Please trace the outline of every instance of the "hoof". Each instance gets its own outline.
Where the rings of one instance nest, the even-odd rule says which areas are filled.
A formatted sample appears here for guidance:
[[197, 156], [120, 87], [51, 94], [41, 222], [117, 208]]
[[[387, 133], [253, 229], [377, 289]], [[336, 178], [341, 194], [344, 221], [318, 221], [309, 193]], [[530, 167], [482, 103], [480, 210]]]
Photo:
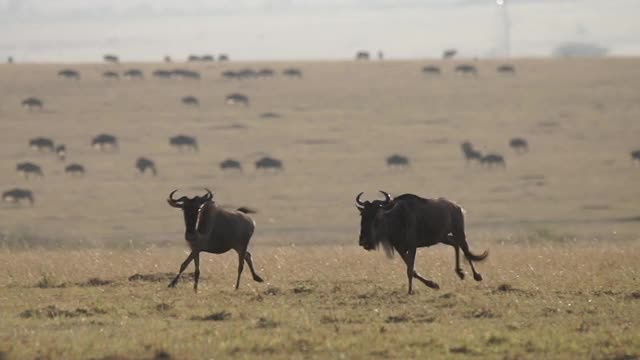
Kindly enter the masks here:
[[408, 293], [408, 295], [414, 295], [414, 291], [413, 290], [409, 290]]
[[436, 290], [440, 289], [439, 285], [436, 283], [432, 281], [429, 281], [425, 282], [425, 285], [433, 289], [437, 289]]
[[167, 286], [170, 288], [175, 288], [177, 283], [176, 282], [172, 282]]
[[474, 276], [474, 280], [478, 281], [482, 281], [483, 279], [481, 275], [479, 273], [475, 273]]
[[455, 270], [456, 273], [461, 280], [464, 280], [465, 277], [465, 273], [461, 270]]
[[256, 275], [253, 276], [254, 281], [259, 282], [260, 282], [260, 283], [264, 281], [260, 276]]

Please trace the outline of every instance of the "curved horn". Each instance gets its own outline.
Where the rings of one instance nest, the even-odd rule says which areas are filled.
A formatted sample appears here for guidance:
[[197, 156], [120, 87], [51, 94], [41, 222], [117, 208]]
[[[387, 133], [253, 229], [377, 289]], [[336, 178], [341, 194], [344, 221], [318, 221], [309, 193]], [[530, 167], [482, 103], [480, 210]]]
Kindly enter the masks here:
[[177, 189], [170, 193], [169, 197], [167, 200], [170, 206], [177, 208], [182, 208], [181, 204], [179, 204], [179, 201], [183, 200], [185, 198], [183, 197], [177, 200], [173, 198], [173, 196], [177, 190]]
[[385, 197], [385, 204], [388, 204], [392, 199], [392, 198], [387, 192], [380, 190], [378, 191], [383, 194]]
[[205, 200], [207, 201], [211, 201], [213, 197], [213, 193], [209, 190], [210, 189], [204, 188], [207, 192], [207, 193], [204, 197]]
[[365, 204], [360, 199], [360, 198], [364, 193], [362, 192], [358, 194], [356, 198], [356, 202], [357, 206], [361, 208], [362, 206], [363, 208]]
[[175, 189], [177, 190], [174, 190], [170, 193], [169, 198], [169, 199], [173, 201], [177, 201], [177, 200], [173, 198], [173, 195], [179, 190]]

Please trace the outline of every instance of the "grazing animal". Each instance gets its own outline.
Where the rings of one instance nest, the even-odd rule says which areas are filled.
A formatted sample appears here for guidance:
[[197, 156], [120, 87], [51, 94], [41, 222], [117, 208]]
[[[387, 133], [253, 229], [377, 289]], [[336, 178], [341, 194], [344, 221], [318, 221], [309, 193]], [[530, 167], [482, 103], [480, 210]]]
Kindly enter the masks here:
[[238, 79], [239, 77], [239, 76], [235, 71], [231, 70], [227, 70], [227, 71], [222, 72], [222, 76], [227, 79]]
[[244, 106], [249, 106], [249, 98], [245, 95], [237, 93], [233, 93], [226, 96], [225, 102], [229, 105], [233, 105], [240, 104]]
[[229, 61], [229, 56], [226, 54], [220, 54], [218, 57], [218, 61], [222, 62]]
[[239, 288], [240, 278], [246, 261], [255, 282], [263, 282], [263, 280], [255, 271], [250, 253], [247, 249], [255, 228], [255, 222], [246, 214], [252, 212], [244, 207], [234, 211], [228, 211], [217, 206], [213, 200], [213, 194], [208, 189], [204, 196], [197, 196], [190, 198], [184, 196], [174, 200], [173, 195], [178, 190], [173, 190], [167, 200], [170, 206], [183, 210], [185, 226], [185, 239], [192, 251], [180, 267], [179, 273], [169, 285], [172, 289], [176, 286], [180, 276], [192, 260], [195, 264], [194, 283], [194, 291], [197, 291], [200, 270], [199, 256], [200, 252], [219, 254], [225, 253], [232, 249], [237, 252], [239, 259], [238, 273], [235, 288]]
[[28, 97], [30, 98], [24, 99], [21, 103], [21, 105], [25, 108], [30, 111], [36, 110], [42, 110], [42, 109], [44, 105], [43, 101], [37, 98], [33, 97]]
[[82, 165], [76, 163], [72, 163], [74, 164], [67, 165], [64, 170], [66, 174], [68, 174], [72, 176], [83, 176], [86, 172], [85, 167]]
[[10, 55], [7, 59], [7, 63], [9, 64], [13, 64], [14, 62], [13, 56], [12, 58]]
[[370, 55], [368, 51], [365, 51], [361, 50], [356, 53], [356, 60], [368, 60], [370, 59]]
[[439, 67], [431, 65], [432, 66], [426, 66], [422, 68], [422, 72], [427, 75], [440, 75], [441, 73], [441, 71]]
[[226, 159], [219, 164], [219, 165], [222, 171], [227, 170], [233, 169], [238, 170], [242, 170], [241, 164], [239, 161], [232, 159]]
[[283, 75], [284, 75], [291, 78], [302, 78], [303, 76], [303, 74], [301, 70], [296, 68], [288, 68], [284, 70], [283, 71]]
[[66, 158], [67, 150], [65, 145], [64, 144], [60, 144], [55, 147], [55, 152], [59, 160], [64, 161]]
[[123, 73], [123, 77], [128, 79], [135, 80], [140, 80], [144, 78], [143, 72], [141, 70], [137, 69], [129, 69]]
[[512, 138], [510, 141], [509, 146], [514, 149], [517, 153], [521, 154], [527, 152], [528, 152], [528, 142], [526, 139], [522, 138]]
[[481, 162], [482, 165], [486, 165], [488, 167], [496, 166], [500, 166], [504, 168], [506, 168], [506, 163], [503, 156], [498, 154], [491, 153], [486, 155], [482, 157]]
[[635, 150], [630, 153], [633, 162], [634, 161], [640, 161], [640, 150]]
[[397, 154], [394, 154], [386, 158], [386, 160], [387, 166], [392, 167], [401, 167], [405, 168], [409, 166], [409, 158], [405, 156]]
[[189, 106], [199, 106], [199, 99], [193, 96], [186, 96], [181, 99], [181, 101], [182, 103]]
[[120, 77], [118, 73], [111, 71], [105, 71], [102, 75], [103, 78], [106, 79], [119, 79]]
[[469, 248], [464, 230], [464, 212], [460, 206], [444, 198], [428, 199], [411, 194], [400, 195], [394, 199], [386, 192], [380, 191], [385, 196], [385, 200], [361, 201], [362, 192], [356, 198], [356, 205], [361, 217], [361, 226], [359, 240], [359, 245], [369, 251], [377, 248], [381, 245], [390, 258], [395, 251], [399, 253], [407, 268], [408, 286], [408, 293], [413, 294], [412, 279], [416, 278], [430, 288], [439, 289], [439, 285], [433, 281], [423, 277], [414, 269], [415, 259], [417, 248], [426, 247], [441, 243], [453, 246], [455, 251], [455, 271], [461, 280], [465, 278], [459, 262], [459, 250], [462, 250], [470, 265], [475, 281], [481, 281], [482, 277], [474, 268], [473, 261], [481, 261], [487, 258], [488, 250], [480, 255], [473, 254]]
[[33, 149], [39, 151], [46, 151], [53, 152], [54, 150], [54, 143], [52, 139], [48, 138], [41, 137], [37, 137], [32, 139], [29, 141], [29, 146]]
[[169, 79], [172, 77], [173, 73], [172, 71], [166, 70], [156, 70], [152, 72], [152, 76], [161, 79]]
[[455, 49], [447, 49], [443, 51], [442, 58], [445, 59], [450, 59], [454, 58], [457, 54], [457, 50]]
[[195, 71], [184, 69], [175, 69], [170, 72], [173, 77], [177, 77], [183, 79], [187, 79], [198, 80], [201, 78], [200, 73], [199, 73]]
[[137, 159], [135, 166], [140, 173], [143, 174], [147, 171], [151, 172], [153, 176], [157, 176], [157, 170], [155, 164], [152, 160], [149, 159], [144, 157], [141, 157]]
[[464, 155], [467, 162], [474, 160], [477, 161], [481, 161], [483, 156], [481, 152], [474, 149], [472, 144], [470, 142], [466, 141], [461, 144], [461, 147]]
[[105, 151], [108, 149], [114, 150], [118, 150], [119, 146], [117, 138], [115, 136], [108, 134], [99, 134], [92, 139], [91, 146], [101, 151]]
[[18, 203], [22, 200], [28, 200], [32, 207], [34, 203], [34, 197], [32, 191], [25, 189], [15, 188], [10, 190], [3, 192], [2, 197], [3, 201], [9, 203]]
[[462, 64], [455, 67], [455, 72], [464, 75], [471, 74], [469, 75], [477, 76], [478, 73], [476, 67], [472, 65], [468, 64]]
[[40, 166], [30, 162], [24, 162], [16, 164], [16, 169], [17, 173], [27, 178], [34, 175], [40, 177], [41, 179], [44, 175]]
[[273, 158], [267, 156], [262, 158], [255, 162], [255, 166], [257, 170], [259, 169], [263, 169], [267, 170], [270, 169], [279, 170], [283, 170], [283, 165], [281, 160]]
[[499, 66], [498, 66], [496, 70], [498, 73], [508, 75], [515, 75], [516, 71], [515, 66], [510, 64], [504, 64]]
[[265, 112], [260, 114], [260, 118], [267, 119], [272, 119], [279, 118], [282, 116], [277, 113], [271, 112]]
[[176, 147], [181, 151], [185, 149], [189, 149], [195, 151], [199, 151], [198, 146], [196, 138], [194, 137], [183, 135], [177, 135], [169, 138], [169, 145]]
[[212, 55], [207, 54], [200, 57], [200, 61], [207, 62], [213, 62], [214, 60], [214, 56]]
[[78, 71], [71, 69], [63, 69], [58, 72], [58, 77], [62, 77], [64, 78], [76, 80], [80, 80], [80, 74]]
[[274, 70], [266, 68], [262, 69], [261, 69], [257, 72], [257, 76], [260, 77], [273, 77], [275, 73]]
[[165, 55], [163, 59], [164, 62], [167, 63], [171, 63], [172, 61], [171, 57], [169, 55]]
[[197, 55], [192, 55], [194, 54], [190, 55], [189, 55], [187, 60], [190, 62], [196, 62], [200, 61], [200, 57]]
[[119, 57], [115, 55], [109, 54], [107, 54], [103, 56], [103, 60], [106, 62], [113, 63], [119, 63]]
[[240, 70], [236, 72], [236, 76], [240, 79], [244, 79], [255, 78], [259, 76], [259, 75], [258, 71], [249, 68], [245, 68]]

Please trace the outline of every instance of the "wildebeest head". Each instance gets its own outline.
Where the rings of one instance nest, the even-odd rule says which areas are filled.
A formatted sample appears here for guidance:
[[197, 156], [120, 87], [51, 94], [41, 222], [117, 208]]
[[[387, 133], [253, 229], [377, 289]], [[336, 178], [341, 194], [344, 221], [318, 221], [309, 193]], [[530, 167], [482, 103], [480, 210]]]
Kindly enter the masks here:
[[210, 201], [213, 201], [213, 195], [211, 191], [207, 189], [204, 189], [208, 192], [202, 196], [197, 196], [190, 198], [183, 196], [178, 199], [174, 199], [173, 196], [177, 189], [171, 192], [167, 201], [170, 206], [182, 209], [185, 223], [185, 239], [190, 242], [195, 241], [197, 236], [196, 232], [196, 228], [199, 211], [202, 205]]
[[388, 255], [392, 249], [389, 242], [384, 216], [385, 211], [389, 210], [393, 206], [392, 197], [384, 191], [379, 191], [385, 196], [385, 200], [361, 201], [360, 198], [364, 193], [360, 193], [356, 198], [356, 206], [360, 213], [361, 217], [361, 226], [359, 240], [359, 245], [368, 250], [376, 249], [381, 243]]

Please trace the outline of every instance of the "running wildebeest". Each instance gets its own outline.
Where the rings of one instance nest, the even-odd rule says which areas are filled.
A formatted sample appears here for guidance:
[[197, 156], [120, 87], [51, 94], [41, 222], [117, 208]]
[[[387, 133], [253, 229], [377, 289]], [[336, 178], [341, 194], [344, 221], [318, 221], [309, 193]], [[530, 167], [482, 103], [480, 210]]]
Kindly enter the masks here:
[[246, 95], [237, 93], [233, 93], [226, 96], [225, 100], [226, 104], [230, 105], [234, 105], [239, 104], [245, 106], [249, 106], [249, 99]]
[[457, 50], [455, 49], [447, 49], [443, 51], [442, 58], [445, 59], [449, 59], [454, 58], [457, 54]]
[[503, 156], [498, 154], [491, 153], [484, 156], [480, 160], [482, 165], [486, 165], [488, 167], [496, 166], [500, 166], [504, 168], [506, 168], [506, 163]]
[[102, 75], [103, 78], [106, 79], [119, 79], [120, 77], [118, 73], [111, 71], [105, 71]]
[[185, 149], [189, 149], [194, 151], [198, 151], [198, 146], [196, 138], [194, 137], [183, 135], [177, 135], [169, 138], [169, 145], [176, 147], [181, 151]]
[[282, 161], [277, 159], [266, 156], [262, 158], [255, 162], [255, 165], [256, 169], [262, 169], [269, 170], [267, 169], [283, 170], [283, 166]]
[[25, 189], [15, 188], [10, 190], [3, 192], [2, 197], [3, 201], [9, 203], [18, 203], [22, 200], [28, 200], [33, 207], [34, 201], [34, 197], [32, 191]]
[[30, 162], [21, 162], [23, 163], [18, 163], [16, 166], [16, 170], [18, 174], [22, 175], [23, 177], [27, 178], [34, 175], [40, 177], [40, 178], [44, 177], [44, 175], [40, 166]]
[[472, 65], [468, 64], [461, 64], [455, 67], [455, 73], [459, 73], [464, 75], [469, 74], [476, 76], [477, 76], [478, 73], [476, 67]]
[[30, 98], [24, 99], [21, 103], [21, 105], [25, 108], [30, 111], [35, 110], [35, 109], [42, 110], [42, 109], [44, 105], [43, 101], [37, 98], [33, 97], [28, 97]]
[[193, 106], [199, 106], [199, 99], [193, 96], [186, 96], [181, 99], [181, 102], [186, 105]]
[[152, 76], [156, 78], [163, 79], [169, 79], [172, 77], [173, 73], [172, 71], [166, 70], [156, 70], [152, 72]]
[[54, 150], [54, 143], [52, 139], [48, 138], [40, 137], [35, 137], [37, 138], [30, 139], [29, 144], [30, 147], [35, 150], [40, 151], [45, 151], [53, 152]]
[[356, 198], [356, 206], [360, 213], [361, 219], [361, 226], [359, 240], [359, 245], [369, 251], [378, 248], [381, 244], [386, 253], [390, 257], [397, 251], [407, 266], [408, 288], [408, 293], [413, 294], [412, 279], [416, 278], [430, 288], [439, 289], [438, 284], [419, 275], [414, 267], [417, 248], [426, 247], [441, 243], [453, 246], [455, 251], [455, 273], [464, 280], [464, 273], [460, 266], [459, 257], [460, 248], [469, 262], [475, 281], [481, 281], [482, 277], [474, 268], [473, 261], [481, 261], [487, 258], [488, 250], [480, 255], [473, 254], [469, 249], [464, 230], [464, 211], [460, 206], [444, 198], [432, 199], [427, 199], [411, 194], [400, 195], [394, 199], [386, 192], [379, 191], [385, 196], [385, 200], [361, 201], [362, 192]]
[[219, 54], [218, 59], [219, 62], [222, 62], [229, 61], [229, 56], [226, 54]]
[[461, 144], [461, 147], [467, 163], [472, 160], [481, 161], [483, 156], [481, 152], [474, 149], [472, 144], [470, 142], [466, 141]]
[[255, 282], [263, 282], [263, 280], [255, 271], [248, 248], [249, 243], [255, 229], [255, 222], [246, 214], [254, 212], [243, 207], [233, 211], [225, 210], [217, 206], [213, 200], [213, 194], [206, 188], [207, 193], [203, 196], [197, 196], [190, 198], [183, 196], [177, 200], [172, 197], [177, 190], [172, 191], [167, 200], [170, 206], [183, 210], [185, 229], [185, 239], [192, 251], [180, 267], [179, 273], [169, 285], [172, 289], [176, 286], [179, 278], [191, 261], [195, 262], [194, 283], [194, 291], [197, 291], [200, 272], [199, 265], [199, 252], [206, 252], [216, 254], [223, 254], [232, 249], [236, 251], [239, 257], [238, 272], [235, 289], [239, 288], [240, 278], [246, 261]]
[[68, 78], [66, 79], [80, 80], [80, 74], [78, 71], [71, 69], [63, 69], [58, 72], [57, 76], [59, 77]]
[[510, 64], [504, 64], [499, 66], [498, 66], [496, 70], [499, 73], [507, 75], [515, 75], [516, 71], [515, 66]]
[[409, 158], [405, 156], [397, 154], [394, 154], [386, 158], [386, 162], [388, 167], [408, 167], [409, 165]]
[[370, 59], [370, 55], [368, 51], [361, 50], [356, 53], [356, 60], [368, 60]]
[[425, 74], [430, 75], [440, 75], [441, 73], [441, 71], [439, 67], [431, 65], [432, 66], [426, 66], [422, 68], [422, 72]]
[[128, 69], [130, 70], [126, 70], [123, 74], [123, 77], [128, 79], [135, 80], [140, 80], [144, 78], [143, 72], [139, 69]]
[[117, 138], [115, 136], [108, 134], [99, 134], [93, 138], [91, 142], [91, 146], [99, 150], [104, 151], [108, 149], [113, 150], [118, 150], [119, 146]]
[[509, 146], [514, 149], [517, 153], [521, 154], [527, 152], [528, 152], [528, 142], [526, 139], [522, 138], [512, 138], [510, 141]]
[[198, 80], [201, 78], [200, 73], [199, 73], [195, 71], [184, 69], [174, 69], [171, 73], [172, 77], [177, 77], [183, 79], [187, 79]]
[[106, 62], [113, 63], [119, 63], [119, 60], [118, 56], [110, 54], [107, 54], [103, 56], [103, 60]]
[[235, 169], [236, 170], [242, 170], [241, 164], [239, 161], [232, 159], [227, 159], [225, 160], [219, 164], [220, 169], [224, 171], [225, 170]]
[[64, 161], [66, 158], [67, 150], [65, 145], [64, 144], [60, 144], [55, 147], [55, 152], [59, 160]]
[[144, 157], [141, 157], [137, 159], [135, 166], [140, 173], [144, 174], [147, 170], [151, 172], [153, 176], [157, 176], [157, 170], [155, 164], [152, 160], [149, 159]]
[[283, 75], [284, 75], [291, 78], [302, 78], [303, 76], [303, 74], [301, 70], [297, 68], [288, 68], [282, 71]]
[[72, 176], [82, 176], [84, 175], [86, 171], [84, 166], [76, 163], [66, 165], [65, 170], [64, 170], [66, 174], [68, 174]]

